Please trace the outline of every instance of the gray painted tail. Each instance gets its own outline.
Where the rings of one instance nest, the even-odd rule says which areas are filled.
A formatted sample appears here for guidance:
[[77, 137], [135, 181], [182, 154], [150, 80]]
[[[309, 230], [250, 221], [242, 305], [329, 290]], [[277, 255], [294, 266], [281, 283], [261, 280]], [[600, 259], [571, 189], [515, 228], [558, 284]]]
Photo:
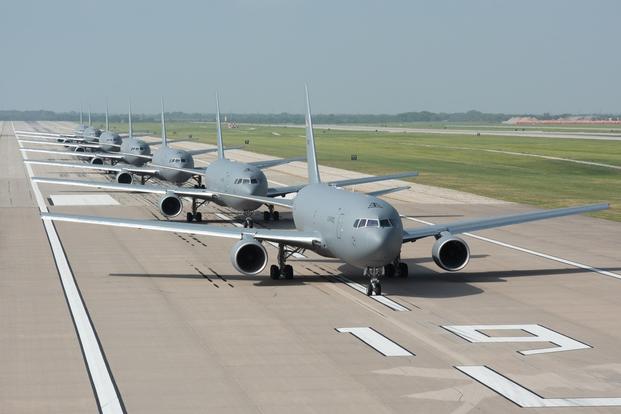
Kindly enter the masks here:
[[132, 139], [133, 137], [132, 117], [131, 102], [131, 100], [129, 100], [128, 103], [128, 130], [129, 128], [128, 135], [129, 139]]
[[82, 104], [80, 104], [80, 125], [83, 125], [83, 111]]
[[216, 92], [216, 113], [217, 135], [217, 149], [218, 159], [225, 159], [224, 150], [222, 137], [221, 122], [220, 117], [219, 98], [218, 94]]
[[163, 96], [161, 99], [161, 126], [162, 146], [164, 147], [168, 147], [168, 143], [167, 139], [165, 121], [164, 111], [164, 107]]
[[106, 106], [105, 123], [105, 127], [106, 131], [109, 131], [109, 107], [107, 99], [106, 101]]
[[310, 184], [321, 183], [317, 161], [314, 136], [312, 125], [311, 111], [308, 90], [308, 88], [305, 84], [306, 100], [306, 115], [305, 119], [306, 129], [307, 163], [308, 169], [308, 179]]
[[91, 119], [91, 112], [90, 107], [89, 105], [88, 114], [88, 118], [89, 126], [92, 126]]

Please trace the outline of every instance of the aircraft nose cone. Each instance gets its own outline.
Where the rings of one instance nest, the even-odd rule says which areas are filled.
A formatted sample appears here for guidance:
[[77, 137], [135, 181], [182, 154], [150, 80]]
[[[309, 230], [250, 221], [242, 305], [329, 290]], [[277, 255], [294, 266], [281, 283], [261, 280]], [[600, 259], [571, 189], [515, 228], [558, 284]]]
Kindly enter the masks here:
[[401, 247], [401, 236], [396, 228], [380, 228], [376, 229], [367, 229], [367, 233], [365, 236], [365, 255], [370, 264], [383, 265], [388, 263], [398, 255]]

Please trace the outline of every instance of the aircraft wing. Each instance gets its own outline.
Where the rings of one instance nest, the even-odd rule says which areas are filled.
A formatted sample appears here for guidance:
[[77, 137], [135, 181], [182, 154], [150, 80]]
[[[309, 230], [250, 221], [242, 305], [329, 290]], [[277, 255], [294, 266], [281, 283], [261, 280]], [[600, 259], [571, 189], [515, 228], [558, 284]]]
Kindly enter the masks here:
[[291, 208], [293, 205], [293, 201], [288, 199], [282, 199], [276, 200], [266, 197], [247, 195], [241, 195], [216, 191], [212, 191], [208, 189], [200, 189], [188, 187], [168, 187], [151, 185], [123, 184], [111, 182], [101, 181], [73, 180], [42, 177], [32, 177], [33, 181], [39, 183], [74, 186], [111, 190], [119, 191], [147, 193], [164, 195], [165, 194], [174, 194], [181, 197], [194, 197], [199, 199], [214, 200], [224, 197], [230, 197], [270, 204]]
[[55, 133], [47, 133], [45, 132], [31, 131], [15, 130], [15, 134], [20, 135], [25, 135], [38, 136], [45, 137], [62, 138], [66, 138], [77, 139], [77, 135], [69, 133], [65, 134]]
[[20, 151], [25, 152], [42, 153], [49, 154], [62, 155], [79, 157], [88, 158], [92, 158], [99, 157], [97, 158], [116, 159], [120, 160], [123, 159], [123, 155], [119, 153], [93, 152], [80, 152], [72, 151], [74, 152], [63, 151], [49, 150], [29, 148], [21, 148]]
[[304, 161], [307, 157], [293, 157], [295, 158], [281, 159], [269, 160], [263, 161], [249, 162], [248, 164], [252, 165], [260, 169], [272, 167], [289, 163], [297, 161]]
[[41, 213], [42, 219], [47, 220], [61, 221], [92, 224], [171, 232], [236, 239], [241, 239], [245, 237], [252, 237], [257, 240], [264, 241], [280, 242], [300, 247], [310, 247], [322, 241], [320, 235], [315, 232], [295, 230], [265, 229], [225, 227], [192, 223], [187, 223], [170, 221], [148, 220], [125, 219], [75, 215], [55, 213]]
[[97, 165], [81, 163], [73, 163], [39, 160], [24, 160], [24, 163], [40, 165], [46, 165], [70, 168], [87, 169], [103, 171], [125, 172], [129, 172], [144, 175], [154, 175], [160, 170], [147, 167], [140, 167], [123, 164], [111, 165]]
[[532, 212], [486, 218], [466, 220], [443, 224], [438, 224], [420, 228], [404, 229], [403, 242], [412, 242], [425, 237], [436, 236], [444, 232], [456, 234], [505, 226], [533, 221], [565, 216], [608, 209], [610, 204], [597, 204]]
[[[371, 176], [354, 179], [347, 179], [328, 182], [326, 184], [338, 187], [342, 187], [352, 185], [376, 182], [397, 179], [412, 177], [417, 176], [418, 172], [405, 172], [395, 174], [380, 176]], [[287, 186], [281, 187], [269, 188], [267, 195], [271, 197], [283, 196], [287, 194], [297, 192], [308, 184], [301, 184], [299, 185]]]
[[83, 148], [100, 149], [102, 145], [94, 143], [66, 143], [52, 142], [37, 140], [26, 140], [18, 139], [22, 143], [50, 146], [58, 146], [75, 148], [79, 147]]
[[409, 186], [399, 186], [401, 187], [396, 187], [385, 189], [374, 191], [364, 193], [371, 196], [377, 197], [395, 192], [406, 190], [412, 188]]

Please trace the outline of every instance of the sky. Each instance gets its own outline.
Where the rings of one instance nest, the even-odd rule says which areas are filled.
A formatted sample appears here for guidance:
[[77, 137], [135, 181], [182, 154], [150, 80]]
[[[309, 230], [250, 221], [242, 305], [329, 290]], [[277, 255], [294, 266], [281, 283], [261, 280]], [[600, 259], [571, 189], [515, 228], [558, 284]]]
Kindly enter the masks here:
[[164, 96], [168, 111], [215, 112], [215, 91], [219, 91], [222, 111], [244, 113], [304, 112], [304, 84], [308, 83], [314, 113], [398, 113], [411, 111], [458, 112], [474, 109], [486, 112], [517, 113], [621, 113], [621, 1], [612, 0], [503, 0], [382, 0], [224, 0], [220, 1], [72, 0], [42, 1], [22, 0], [4, 2], [0, 19], [1, 68], [0, 73], [0, 109], [42, 109], [68, 111], [90, 106], [94, 112], [103, 112], [107, 98], [112, 112], [125, 113], [129, 97], [137, 113], [158, 113], [160, 96]]

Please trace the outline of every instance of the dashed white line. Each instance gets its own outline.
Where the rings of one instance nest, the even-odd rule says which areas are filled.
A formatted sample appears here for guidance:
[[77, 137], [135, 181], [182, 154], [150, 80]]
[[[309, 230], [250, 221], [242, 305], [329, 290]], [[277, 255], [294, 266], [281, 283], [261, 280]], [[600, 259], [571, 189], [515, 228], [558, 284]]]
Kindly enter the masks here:
[[[125, 413], [124, 405], [115, 384], [96, 334], [66, 256], [55, 227], [51, 221], [44, 220], [43, 222], [52, 250], [60, 277], [61, 282], [78, 337], [100, 410], [103, 414], [110, 414]], [[37, 204], [41, 212], [48, 212], [44, 199], [37, 184], [32, 181], [33, 173], [31, 166], [25, 163]], [[27, 159], [26, 153], [22, 152], [23, 159]]]

